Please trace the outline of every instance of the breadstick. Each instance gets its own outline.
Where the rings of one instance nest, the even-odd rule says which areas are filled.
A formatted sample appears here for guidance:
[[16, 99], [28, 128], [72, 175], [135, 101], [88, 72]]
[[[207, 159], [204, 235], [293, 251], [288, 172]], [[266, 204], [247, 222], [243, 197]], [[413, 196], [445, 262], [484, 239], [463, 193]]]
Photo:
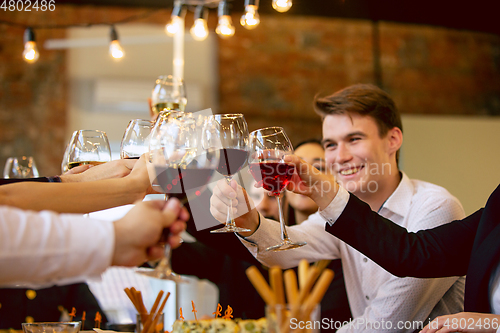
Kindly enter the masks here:
[[303, 287], [300, 288], [299, 295], [299, 301], [298, 299], [299, 304], [302, 304], [307, 297], [314, 283], [318, 277], [319, 275], [319, 271], [317, 267], [313, 266], [308, 269], [308, 275], [305, 283]]
[[301, 290], [304, 286], [307, 280], [308, 272], [309, 268], [309, 264], [307, 260], [305, 259], [303, 259], [299, 261], [298, 272], [299, 286]]
[[149, 328], [151, 325], [154, 318], [154, 314], [155, 314], [160, 301], [164, 293], [163, 290], [160, 290], [148, 316], [146, 321], [143, 323], [143, 327], [142, 332], [148, 332]]
[[140, 313], [138, 305], [136, 301], [135, 296], [131, 290], [132, 289], [126, 288], [124, 290], [127, 295], [133, 304], [136, 310]]
[[[157, 331], [156, 330], [156, 326], [160, 317], [163, 312], [163, 310], [168, 299], [170, 295], [170, 292], [167, 292], [167, 294], [162, 303], [156, 314], [152, 313], [151, 315], [154, 315], [154, 319], [152, 323], [152, 324], [148, 330], [148, 333]], [[160, 329], [161, 333], [163, 330], [163, 326], [161, 330]]]
[[322, 272], [331, 262], [331, 260], [323, 259], [324, 260], [320, 260], [315, 263], [315, 266], [318, 267], [319, 271]]
[[292, 304], [290, 316], [282, 323], [280, 331], [282, 333], [287, 333], [290, 329], [289, 323], [292, 318], [298, 318], [299, 313], [301, 308], [300, 306], [308, 296], [311, 289], [319, 274], [319, 269], [315, 266], [311, 266], [308, 270], [308, 276], [303, 288], [300, 289], [298, 299], [298, 303]]
[[140, 314], [142, 322], [144, 322], [147, 318], [147, 314], [148, 316], [147, 310], [144, 304], [141, 291], [137, 291], [136, 298], [138, 305], [139, 308], [138, 313]]
[[278, 266], [274, 266], [269, 269], [270, 283], [271, 288], [273, 291], [276, 298], [276, 304], [285, 304], [285, 298], [283, 286], [283, 277], [281, 268]]
[[246, 270], [246, 274], [252, 284], [266, 304], [271, 305], [276, 305], [276, 298], [273, 292], [260, 272], [255, 266], [251, 266]]
[[288, 303], [293, 304], [297, 304], [298, 302], [298, 292], [297, 279], [295, 271], [291, 269], [284, 271], [284, 280], [286, 292]]
[[321, 301], [328, 288], [334, 277], [334, 272], [330, 269], [325, 269], [318, 280], [314, 287], [312, 291], [307, 298], [304, 303], [305, 311], [303, 312], [304, 318], [309, 318], [310, 315], [315, 306]]

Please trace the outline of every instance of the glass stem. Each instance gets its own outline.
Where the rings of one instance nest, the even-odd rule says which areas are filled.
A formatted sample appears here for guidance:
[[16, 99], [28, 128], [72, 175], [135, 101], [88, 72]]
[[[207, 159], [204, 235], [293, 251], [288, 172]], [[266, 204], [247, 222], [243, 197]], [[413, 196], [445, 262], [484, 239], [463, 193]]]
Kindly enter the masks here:
[[169, 275], [172, 273], [171, 262], [170, 260], [171, 256], [171, 247], [167, 242], [164, 246], [164, 256], [160, 261], [155, 269], [164, 272], [165, 275]]
[[[236, 226], [233, 215], [233, 212], [232, 199], [229, 203], [228, 212], [226, 222], [226, 226], [228, 226], [235, 227]], [[225, 177], [226, 180], [229, 185], [231, 184], [232, 177]]]
[[[164, 256], [160, 262], [159, 265], [167, 273], [165, 274], [170, 274], [172, 271], [170, 259], [171, 257], [171, 247], [169, 243], [168, 242], [168, 237], [167, 237], [165, 242], [164, 249]], [[168, 198], [168, 194], [165, 194], [165, 201], [167, 201], [169, 197]]]
[[283, 192], [280, 192], [276, 197], [278, 204], [279, 215], [281, 232], [281, 239], [286, 242], [286, 241], [290, 241], [289, 240], [285, 224], [285, 222], [283, 214], [282, 200], [283, 196]]

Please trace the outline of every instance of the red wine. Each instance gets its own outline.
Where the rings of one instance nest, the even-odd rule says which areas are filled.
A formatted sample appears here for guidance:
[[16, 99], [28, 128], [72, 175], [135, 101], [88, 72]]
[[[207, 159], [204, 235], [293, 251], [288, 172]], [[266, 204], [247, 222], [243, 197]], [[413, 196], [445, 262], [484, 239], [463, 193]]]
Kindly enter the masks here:
[[[214, 170], [212, 169], [194, 169], [185, 169], [165, 167], [160, 167], [156, 166], [155, 169], [157, 176], [154, 182], [158, 184], [161, 188], [162, 192], [167, 194], [169, 198], [175, 197], [185, 204], [191, 199], [200, 196], [210, 180]], [[169, 235], [169, 230], [167, 227], [163, 232], [159, 243], [166, 243]]]
[[251, 173], [255, 180], [265, 189], [270, 192], [274, 195], [278, 195], [286, 186], [289, 182], [294, 172], [295, 168], [293, 165], [281, 162], [262, 162], [260, 163], [251, 163], [249, 167]]
[[212, 169], [185, 169], [165, 167], [155, 167], [157, 177], [156, 179], [163, 192], [167, 194], [170, 197], [176, 197], [183, 202], [186, 202], [190, 197], [199, 196], [204, 188], [204, 186], [208, 184], [214, 170]]
[[248, 152], [244, 150], [231, 148], [220, 149], [220, 158], [219, 163], [217, 169], [216, 167], [217, 172], [225, 176], [231, 176], [235, 174], [246, 164], [248, 156]]

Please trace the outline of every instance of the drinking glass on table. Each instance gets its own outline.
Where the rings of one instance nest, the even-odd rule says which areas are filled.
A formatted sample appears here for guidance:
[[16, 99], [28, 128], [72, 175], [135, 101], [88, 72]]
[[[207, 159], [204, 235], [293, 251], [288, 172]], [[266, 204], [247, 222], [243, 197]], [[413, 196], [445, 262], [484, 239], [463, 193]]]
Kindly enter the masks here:
[[68, 160], [68, 169], [71, 169], [77, 166], [90, 164], [92, 165], [96, 165], [111, 161], [111, 151], [108, 139], [105, 132], [97, 130], [79, 130], [74, 132], [68, 147], [67, 162]]
[[151, 103], [152, 110], [156, 113], [167, 110], [175, 110], [184, 111], [187, 103], [186, 89], [182, 79], [171, 75], [162, 75], [157, 78], [152, 92]]
[[282, 205], [283, 190], [289, 182], [295, 170], [294, 166], [284, 162], [284, 156], [293, 154], [293, 147], [283, 128], [279, 127], [268, 127], [251, 132], [249, 138], [250, 151], [249, 160], [249, 166], [250, 172], [259, 185], [260, 185], [278, 200], [279, 215], [282, 241], [281, 243], [267, 248], [266, 251], [279, 251], [291, 249], [306, 245], [306, 242], [293, 242], [288, 236], [283, 216]]
[[149, 139], [151, 132], [153, 124], [151, 121], [142, 119], [132, 119], [129, 123], [125, 131], [121, 142], [120, 153], [120, 158], [125, 159], [138, 159], [143, 154], [149, 151]]
[[[220, 151], [220, 160], [216, 170], [219, 174], [223, 175], [229, 184], [234, 176], [247, 162], [248, 156], [248, 127], [243, 114], [216, 114], [211, 117], [210, 121], [212, 121], [217, 130], [216, 135], [212, 137], [211, 145]], [[232, 232], [245, 232], [251, 230], [236, 226], [233, 215], [231, 201], [227, 213], [226, 224], [224, 227], [210, 231], [213, 233]]]
[[[176, 113], [168, 116], [157, 130], [155, 136], [150, 142], [150, 156], [156, 175], [156, 181], [162, 192], [166, 194], [166, 199], [176, 196], [183, 204], [200, 195], [206, 187], [219, 163], [219, 150], [206, 149], [207, 137], [213, 135], [215, 131], [207, 120], [206, 116], [188, 113]], [[173, 272], [170, 264], [171, 248], [167, 241], [169, 231], [165, 228], [161, 242], [165, 247], [165, 255], [155, 269], [139, 268], [138, 272], [147, 276], [181, 282], [182, 278]]]
[[38, 171], [33, 157], [29, 156], [23, 156], [21, 157], [9, 157], [6, 162], [3, 173], [3, 178], [32, 178], [39, 177], [39, 173]]

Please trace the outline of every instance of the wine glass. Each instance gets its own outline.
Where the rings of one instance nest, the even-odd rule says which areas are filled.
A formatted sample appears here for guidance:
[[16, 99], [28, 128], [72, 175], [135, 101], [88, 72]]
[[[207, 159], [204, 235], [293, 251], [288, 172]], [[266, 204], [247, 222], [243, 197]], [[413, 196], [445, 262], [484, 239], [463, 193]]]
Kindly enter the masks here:
[[23, 156], [21, 157], [9, 157], [6, 162], [3, 173], [3, 178], [32, 178], [39, 177], [39, 173], [38, 171], [33, 157], [29, 156]]
[[167, 110], [175, 110], [184, 111], [187, 103], [186, 89], [182, 79], [171, 75], [162, 75], [157, 78], [152, 93], [152, 110], [156, 113]]
[[66, 173], [69, 169], [69, 146], [70, 148], [69, 142], [66, 146], [65, 153], [64, 151], [63, 157], [61, 163], [61, 171], [62, 173]]
[[68, 170], [80, 165], [88, 165], [86, 164], [97, 165], [111, 161], [111, 151], [108, 139], [105, 132], [97, 130], [79, 130], [74, 132], [68, 147], [67, 162], [68, 160]]
[[293, 147], [283, 128], [279, 127], [267, 127], [251, 132], [249, 137], [250, 145], [249, 168], [250, 172], [256, 181], [265, 189], [278, 200], [279, 215], [281, 231], [281, 243], [267, 248], [266, 251], [279, 251], [291, 249], [306, 245], [306, 242], [293, 242], [288, 236], [283, 216], [282, 205], [283, 190], [289, 182], [295, 170], [294, 166], [284, 162], [284, 156], [293, 154]]
[[[248, 157], [248, 127], [243, 114], [217, 114], [210, 117], [217, 130], [218, 135], [213, 138], [217, 139], [212, 142], [212, 146], [220, 151], [220, 161], [216, 171], [224, 176], [229, 185], [233, 176], [247, 163]], [[232, 211], [232, 205], [230, 201], [227, 214], [226, 223], [224, 227], [210, 231], [213, 233], [232, 232], [246, 232], [251, 230], [236, 226]]]
[[139, 159], [141, 155], [149, 151], [149, 136], [150, 136], [153, 123], [151, 121], [142, 119], [132, 119], [129, 123], [125, 131], [121, 142], [120, 153], [120, 158], [125, 159]]
[[[161, 145], [160, 141], [162, 137], [160, 131], [160, 130], [166, 126], [165, 124], [170, 120], [180, 116], [185, 113], [175, 110], [166, 110], [164, 111], [160, 111], [157, 118], [153, 123], [149, 139], [149, 152], [150, 152], [148, 161], [151, 163], [147, 166], [151, 166], [152, 160], [152, 152], [158, 150]], [[150, 173], [150, 177], [153, 176], [151, 179], [152, 187], [155, 191], [160, 193], [164, 193], [161, 187], [158, 183], [154, 170]], [[168, 195], [165, 195], [165, 200], [167, 200]]]
[[158, 140], [162, 137], [158, 135], [161, 128], [163, 124], [164, 124], [170, 119], [172, 119], [181, 115], [185, 113], [184, 112], [177, 110], [163, 110], [158, 113], [158, 115], [154, 121], [152, 125], [151, 133], [150, 134], [150, 144], [149, 142], [150, 147], [156, 145], [155, 140]]
[[[150, 156], [155, 171], [157, 184], [168, 197], [177, 197], [182, 203], [186, 203], [191, 199], [199, 196], [206, 187], [219, 163], [219, 151], [214, 149], [205, 149], [207, 140], [215, 131], [207, 120], [206, 116], [188, 113], [174, 113], [167, 116], [157, 130], [156, 135], [150, 142]], [[169, 232], [166, 228], [160, 241], [164, 246], [165, 254], [155, 269], [137, 268], [138, 272], [147, 276], [179, 282], [183, 282], [183, 279], [172, 271], [170, 260], [171, 254], [171, 248], [167, 241]]]

